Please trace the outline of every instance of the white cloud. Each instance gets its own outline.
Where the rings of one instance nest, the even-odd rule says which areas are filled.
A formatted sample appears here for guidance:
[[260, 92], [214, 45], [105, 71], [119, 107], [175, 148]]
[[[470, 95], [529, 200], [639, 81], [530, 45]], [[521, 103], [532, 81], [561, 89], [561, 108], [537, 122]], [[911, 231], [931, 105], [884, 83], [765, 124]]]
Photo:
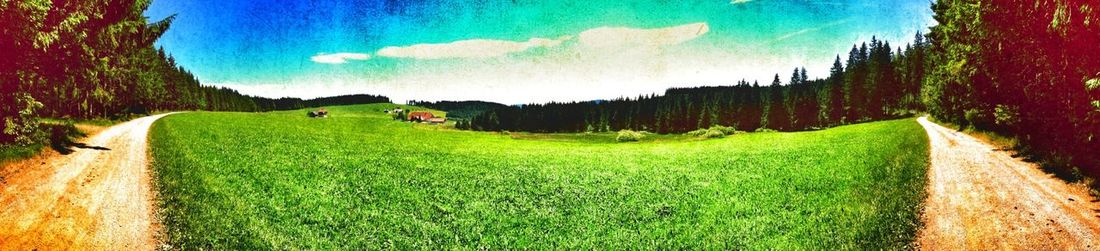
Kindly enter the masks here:
[[[566, 41], [574, 39], [574, 36], [563, 36], [555, 39], [545, 38], [532, 38], [526, 41], [516, 41], [485, 39], [474, 39], [435, 44], [418, 44], [406, 46], [387, 46], [374, 53], [378, 56], [394, 58], [407, 58], [427, 60], [438, 59], [481, 59], [498, 57], [525, 51], [536, 48], [547, 48], [558, 47]], [[591, 48], [622, 48], [653, 47], [679, 44], [688, 41], [693, 40], [709, 32], [709, 25], [705, 23], [694, 23], [679, 26], [651, 29], [644, 29], [620, 27], [603, 27], [591, 29], [580, 33], [578, 37], [581, 45]]]
[[555, 47], [572, 38], [571, 36], [564, 36], [556, 39], [540, 38], [533, 38], [523, 42], [500, 40], [479, 39], [465, 40], [442, 44], [419, 44], [401, 47], [395, 46], [385, 47], [379, 50], [376, 54], [383, 57], [400, 58], [429, 59], [472, 58], [477, 59], [497, 57], [513, 53], [526, 51], [533, 48], [550, 47]]
[[[461, 58], [466, 59], [495, 58], [491, 60], [460, 61], [444, 60], [414, 60], [400, 70], [383, 74], [346, 74], [326, 72], [289, 80], [284, 83], [224, 83], [219, 85], [234, 87], [243, 93], [270, 97], [293, 96], [305, 98], [358, 93], [383, 94], [398, 102], [409, 100], [484, 100], [511, 104], [602, 99], [664, 92], [669, 87], [730, 84], [739, 79], [770, 81], [773, 74], [787, 71], [798, 65], [798, 58], [763, 61], [765, 51], [754, 50], [744, 51], [749, 45], [683, 44], [710, 32], [707, 22], [652, 29], [601, 27], [585, 31], [576, 36], [555, 39], [535, 38], [523, 42], [475, 39], [442, 44], [424, 44], [402, 47], [386, 47], [373, 56], [424, 59]], [[537, 59], [503, 56], [540, 47], [564, 47], [551, 53], [541, 54]]]
[[732, 0], [731, 3], [732, 4], [740, 4], [747, 3], [752, 1], [754, 0]]
[[643, 29], [619, 27], [603, 27], [592, 29], [582, 32], [579, 36], [579, 40], [582, 45], [598, 48], [649, 46], [655, 46], [674, 45], [695, 39], [709, 32], [709, 25], [706, 23], [694, 23], [678, 26], [653, 29]]
[[366, 54], [358, 53], [336, 53], [332, 54], [321, 54], [311, 57], [311, 61], [318, 63], [327, 64], [342, 64], [346, 63], [351, 60], [366, 60], [370, 59], [370, 55]]
[[815, 32], [827, 28], [843, 24], [851, 21], [850, 17], [849, 19], [845, 19], [828, 23], [821, 26], [803, 29], [798, 31], [793, 32], [782, 35], [771, 41], [772, 43], [777, 42], [808, 33]]

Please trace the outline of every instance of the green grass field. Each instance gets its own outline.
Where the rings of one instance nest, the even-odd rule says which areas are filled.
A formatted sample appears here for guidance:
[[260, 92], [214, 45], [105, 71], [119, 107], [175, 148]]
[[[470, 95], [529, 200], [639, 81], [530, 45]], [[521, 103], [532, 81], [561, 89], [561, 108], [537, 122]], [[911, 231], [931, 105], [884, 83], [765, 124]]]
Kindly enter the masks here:
[[513, 249], [814, 249], [824, 247], [846, 249], [898, 249], [910, 246], [919, 221], [917, 215], [924, 193], [928, 149], [925, 131], [912, 119], [853, 125], [815, 132], [738, 134], [721, 139], [698, 140], [675, 136], [661, 136], [661, 140], [614, 144], [613, 134], [540, 135], [458, 131], [433, 126], [395, 122], [380, 111], [393, 105], [330, 106], [331, 118], [308, 119], [303, 111], [264, 113], [224, 113], [196, 112], [169, 116], [154, 124], [151, 141], [161, 207], [170, 245], [177, 248], [306, 249], [419, 249], [427, 247]]

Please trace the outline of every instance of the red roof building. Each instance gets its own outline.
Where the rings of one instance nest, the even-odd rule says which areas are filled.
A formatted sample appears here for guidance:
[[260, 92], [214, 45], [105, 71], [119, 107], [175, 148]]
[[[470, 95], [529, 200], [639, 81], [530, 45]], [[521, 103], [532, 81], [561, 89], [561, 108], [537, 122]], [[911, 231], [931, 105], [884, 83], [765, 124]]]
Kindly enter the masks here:
[[415, 111], [417, 112], [413, 112], [409, 113], [409, 117], [408, 120], [411, 120], [426, 121], [434, 117], [430, 112], [422, 111]]

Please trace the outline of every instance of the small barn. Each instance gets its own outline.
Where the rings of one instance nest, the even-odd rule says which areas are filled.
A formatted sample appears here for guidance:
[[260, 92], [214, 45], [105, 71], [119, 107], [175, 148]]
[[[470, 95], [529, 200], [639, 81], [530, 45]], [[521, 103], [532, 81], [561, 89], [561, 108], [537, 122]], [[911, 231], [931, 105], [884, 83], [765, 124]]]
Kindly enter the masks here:
[[413, 121], [428, 121], [435, 117], [432, 113], [424, 111], [417, 111], [409, 113], [409, 115], [408, 120]]

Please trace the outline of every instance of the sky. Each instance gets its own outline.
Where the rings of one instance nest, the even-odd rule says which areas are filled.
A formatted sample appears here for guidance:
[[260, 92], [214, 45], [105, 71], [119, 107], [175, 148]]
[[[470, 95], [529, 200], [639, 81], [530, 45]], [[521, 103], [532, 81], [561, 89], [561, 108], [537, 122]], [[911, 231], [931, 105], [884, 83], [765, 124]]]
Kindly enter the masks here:
[[205, 84], [233, 88], [251, 96], [308, 98], [361, 93], [386, 95], [397, 102], [412, 100], [481, 100], [512, 104], [591, 100], [659, 94], [672, 87], [731, 85], [742, 79], [768, 85], [776, 73], [787, 80], [795, 67], [805, 67], [811, 77], [824, 77], [837, 55], [845, 55], [855, 43], [870, 41], [873, 36], [891, 42], [892, 47], [902, 47], [934, 23], [929, 0], [652, 0], [550, 0], [323, 0], [301, 1], [277, 0], [157, 0], [145, 13], [153, 21], [176, 13], [177, 17], [169, 30], [157, 43]]

